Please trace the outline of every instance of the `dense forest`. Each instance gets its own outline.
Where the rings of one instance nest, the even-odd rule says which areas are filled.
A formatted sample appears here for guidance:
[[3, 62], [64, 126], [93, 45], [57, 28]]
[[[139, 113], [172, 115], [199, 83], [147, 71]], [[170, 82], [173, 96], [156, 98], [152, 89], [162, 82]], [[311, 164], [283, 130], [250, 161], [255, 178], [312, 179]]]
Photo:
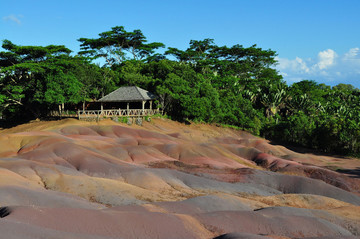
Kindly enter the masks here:
[[56, 110], [59, 104], [64, 104], [75, 109], [84, 102], [93, 101], [121, 86], [128, 85], [135, 85], [155, 93], [158, 97], [157, 105], [170, 117], [175, 120], [204, 122], [235, 126], [261, 136], [283, 143], [289, 143], [327, 152], [348, 155], [360, 155], [360, 90], [348, 84], [342, 84], [332, 87], [309, 80], [300, 81], [289, 86], [282, 80], [282, 76], [275, 70], [276, 60], [276, 51], [264, 50], [255, 45], [248, 47], [236, 45], [230, 47], [216, 45], [213, 39], [191, 40], [186, 50], [176, 49], [157, 42], [149, 42], [140, 30], [128, 32], [122, 26], [117, 26], [93, 39], [85, 38], [78, 39], [81, 49], [77, 54], [72, 54], [71, 50], [62, 45], [36, 46], [21, 46], [4, 39], [0, 56], [0, 116], [3, 124], [16, 122], [21, 123], [27, 120], [44, 117], [52, 110]]

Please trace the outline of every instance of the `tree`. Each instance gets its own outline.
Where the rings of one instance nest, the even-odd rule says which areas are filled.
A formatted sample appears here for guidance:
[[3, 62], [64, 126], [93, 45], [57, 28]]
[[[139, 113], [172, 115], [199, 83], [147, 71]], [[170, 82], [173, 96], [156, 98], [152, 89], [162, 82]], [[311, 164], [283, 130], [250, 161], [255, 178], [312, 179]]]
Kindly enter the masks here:
[[261, 103], [264, 105], [265, 109], [265, 113], [268, 118], [271, 117], [275, 116], [277, 114], [281, 107], [284, 107], [284, 103], [287, 92], [283, 89], [280, 88], [276, 89], [276, 92], [273, 92], [273, 91], [268, 94], [264, 93], [266, 94], [261, 95]]
[[37, 46], [19, 46], [14, 44], [8, 40], [4, 40], [2, 46], [2, 48], [6, 50], [0, 53], [0, 61], [1, 73], [3, 76], [0, 83], [2, 86], [0, 93], [2, 100], [2, 107], [3, 111], [9, 110], [10, 112], [14, 112], [19, 107], [24, 107], [36, 114], [38, 114], [39, 107], [27, 107], [32, 104], [36, 97], [43, 93], [44, 81], [44, 75], [46, 71], [54, 69], [47, 62], [55, 58], [60, 58], [64, 56], [68, 56], [71, 51], [63, 46], [50, 45], [45, 47]]
[[164, 44], [159, 42], [145, 43], [147, 42], [146, 38], [140, 30], [135, 30], [132, 32], [126, 32], [123, 26], [115, 26], [109, 31], [103, 32], [99, 34], [99, 38], [81, 38], [77, 40], [81, 42], [80, 46], [82, 51], [79, 52], [80, 55], [84, 55], [93, 57], [94, 59], [102, 57], [105, 58], [106, 64], [111, 67], [115, 64], [120, 64], [129, 58], [130, 54], [134, 60], [143, 60], [147, 58], [153, 59], [155, 54], [156, 49], [164, 47]]
[[121, 76], [121, 83], [128, 85], [135, 84], [151, 91], [158, 95], [158, 105], [169, 115], [175, 119], [182, 120], [186, 119], [211, 122], [215, 119], [220, 104], [219, 97], [217, 90], [211, 85], [210, 81], [197, 72], [189, 65], [180, 63], [175, 61], [165, 60], [160, 60], [147, 63], [142, 63], [138, 61], [127, 61], [120, 65], [118, 71]]
[[184, 51], [174, 48], [169, 47], [165, 54], [174, 56], [178, 61], [187, 63], [192, 65], [197, 72], [214, 74], [222, 76], [233, 76], [239, 79], [255, 79], [260, 78], [263, 71], [265, 70], [272, 69], [270, 67], [276, 63], [275, 57], [276, 55], [275, 51], [269, 50], [264, 50], [254, 45], [248, 48], [245, 48], [241, 45], [235, 45], [231, 47], [224, 46], [220, 47], [215, 44], [213, 39], [206, 39], [202, 40], [191, 40], [188, 48]]
[[341, 83], [337, 85], [332, 88], [334, 90], [344, 92], [349, 92], [358, 91], [360, 90], [354, 87], [354, 86], [350, 84], [345, 84]]
[[0, 90], [0, 102], [2, 111], [10, 117], [17, 115], [23, 111], [27, 116], [30, 111], [33, 117], [38, 117], [47, 113], [54, 105], [58, 104], [71, 103], [75, 104], [85, 99], [89, 94], [89, 92], [81, 92], [86, 88], [77, 73], [82, 66], [91, 64], [87, 60], [81, 57], [74, 57], [70, 56], [70, 50], [64, 46], [49, 45], [44, 47], [40, 46], [18, 46], [5, 39], [2, 46], [5, 50], [0, 53], [1, 74], [0, 83], [3, 87]]

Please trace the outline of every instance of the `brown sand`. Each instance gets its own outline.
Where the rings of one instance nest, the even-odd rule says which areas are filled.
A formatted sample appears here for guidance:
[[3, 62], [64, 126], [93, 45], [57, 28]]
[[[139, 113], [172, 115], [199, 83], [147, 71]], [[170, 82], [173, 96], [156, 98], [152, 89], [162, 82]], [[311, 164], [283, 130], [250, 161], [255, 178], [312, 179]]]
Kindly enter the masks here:
[[[35, 122], [0, 131], [0, 204], [3, 208], [4, 217], [0, 219], [0, 227], [5, 238], [213, 238], [221, 235], [225, 238], [283, 238], [328, 237], [343, 238], [360, 235], [360, 180], [356, 170], [360, 169], [360, 160], [309, 154], [296, 153], [282, 146], [272, 145], [268, 141], [245, 132], [203, 124], [186, 125], [163, 119], [155, 119], [140, 126], [131, 126], [106, 120], [96, 123], [68, 119], [60, 121]], [[347, 169], [346, 174], [337, 172], [330, 169]]]

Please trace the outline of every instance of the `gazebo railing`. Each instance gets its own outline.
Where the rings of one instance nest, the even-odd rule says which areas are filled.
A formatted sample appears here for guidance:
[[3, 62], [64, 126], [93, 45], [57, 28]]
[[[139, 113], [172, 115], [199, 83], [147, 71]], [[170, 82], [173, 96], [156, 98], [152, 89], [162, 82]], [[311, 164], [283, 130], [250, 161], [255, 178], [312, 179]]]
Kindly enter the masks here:
[[161, 110], [157, 109], [113, 109], [107, 110], [103, 109], [105, 110], [78, 110], [78, 117], [79, 119], [90, 118], [101, 118], [122, 117], [138, 117], [151, 116], [155, 114], [159, 114]]
[[48, 116], [53, 117], [76, 117], [78, 116], [76, 111], [72, 111], [68, 110], [60, 111], [53, 110], [48, 113]]

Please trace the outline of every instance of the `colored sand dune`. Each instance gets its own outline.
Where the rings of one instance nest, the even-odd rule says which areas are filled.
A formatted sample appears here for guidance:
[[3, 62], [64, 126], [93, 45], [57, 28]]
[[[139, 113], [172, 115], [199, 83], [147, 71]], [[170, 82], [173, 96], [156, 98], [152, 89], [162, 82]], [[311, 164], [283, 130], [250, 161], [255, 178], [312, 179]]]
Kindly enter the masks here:
[[[241, 131], [202, 124], [186, 125], [162, 119], [155, 119], [141, 126], [129, 126], [107, 120], [95, 123], [66, 120], [50, 122], [36, 122], [0, 131], [0, 229], [3, 238], [88, 238], [92, 239], [129, 238], [355, 238], [360, 236], [360, 160], [298, 153]], [[344, 173], [335, 172], [334, 168], [343, 169]]]

